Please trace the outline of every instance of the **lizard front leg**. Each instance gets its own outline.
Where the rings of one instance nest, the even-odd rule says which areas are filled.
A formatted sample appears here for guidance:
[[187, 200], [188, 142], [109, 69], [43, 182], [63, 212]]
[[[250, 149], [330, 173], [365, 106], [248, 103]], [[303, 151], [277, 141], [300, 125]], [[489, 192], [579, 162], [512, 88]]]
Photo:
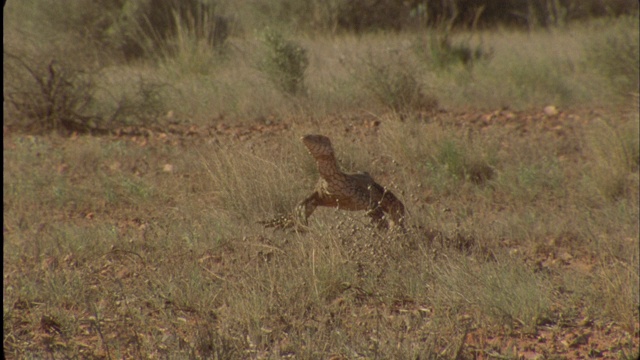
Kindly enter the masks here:
[[385, 192], [381, 201], [380, 202], [380, 206], [384, 212], [388, 215], [395, 226], [404, 227], [404, 222], [405, 210], [404, 206], [401, 201], [396, 198], [392, 193], [387, 191]]
[[316, 191], [302, 201], [296, 206], [295, 213], [296, 218], [304, 225], [307, 226], [308, 224], [308, 218], [312, 215], [316, 208], [320, 205], [321, 201], [320, 195]]
[[385, 220], [384, 211], [378, 206], [375, 207], [367, 211], [366, 215], [370, 217], [372, 222], [378, 230], [388, 229], [388, 222]]
[[300, 202], [296, 206], [293, 212], [275, 218], [270, 220], [258, 221], [258, 222], [268, 228], [270, 227], [278, 229], [299, 228], [301, 224], [305, 228], [308, 224], [308, 219], [320, 203], [320, 198], [319, 193], [315, 192]]

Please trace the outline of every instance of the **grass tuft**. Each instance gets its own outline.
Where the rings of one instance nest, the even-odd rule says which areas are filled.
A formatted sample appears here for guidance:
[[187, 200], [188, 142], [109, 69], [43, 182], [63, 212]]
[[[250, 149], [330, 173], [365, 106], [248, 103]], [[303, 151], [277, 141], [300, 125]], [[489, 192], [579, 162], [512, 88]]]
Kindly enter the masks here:
[[292, 188], [290, 184], [303, 185], [294, 180], [296, 171], [293, 164], [285, 165], [284, 161], [291, 161], [291, 159], [266, 159], [238, 149], [226, 149], [218, 148], [210, 151], [211, 155], [207, 158], [201, 158], [203, 165], [223, 207], [235, 217], [247, 220], [255, 220], [268, 217], [272, 214], [285, 214], [291, 211], [297, 202], [302, 199], [300, 189]]
[[585, 181], [592, 185], [597, 194], [606, 199], [613, 199], [626, 198], [631, 195], [630, 191], [633, 187], [631, 174], [638, 171], [638, 133], [633, 131], [628, 133], [627, 128], [638, 129], [638, 119], [632, 119], [622, 126], [616, 126], [603, 119], [599, 119], [587, 133], [587, 143], [593, 157], [592, 170], [585, 174]]

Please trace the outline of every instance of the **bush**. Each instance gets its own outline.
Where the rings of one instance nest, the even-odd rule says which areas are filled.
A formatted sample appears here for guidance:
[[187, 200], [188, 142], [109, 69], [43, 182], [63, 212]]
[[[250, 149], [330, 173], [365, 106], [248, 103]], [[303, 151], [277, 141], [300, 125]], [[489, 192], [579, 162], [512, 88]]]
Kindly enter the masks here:
[[7, 102], [21, 115], [24, 122], [21, 126], [27, 130], [62, 131], [70, 131], [87, 132], [96, 128], [95, 117], [88, 114], [88, 110], [94, 103], [95, 84], [89, 76], [73, 66], [54, 60], [34, 66], [28, 64], [20, 58], [6, 54], [16, 71], [12, 74], [22, 74], [21, 81], [10, 81], [11, 85], [6, 87]]
[[416, 70], [401, 61], [396, 61], [394, 59], [384, 62], [380, 61], [379, 63], [369, 61], [365, 63], [365, 73], [363, 76], [363, 83], [366, 90], [382, 104], [397, 113], [403, 114], [412, 111], [432, 111], [436, 109], [438, 104], [437, 99], [433, 96], [424, 94], [421, 83], [415, 77]]
[[259, 65], [260, 69], [277, 88], [284, 93], [290, 95], [298, 95], [306, 93], [306, 88], [304, 83], [305, 77], [305, 72], [309, 64], [307, 50], [297, 43], [293, 41], [285, 39], [279, 32], [267, 29], [263, 37], [263, 41], [267, 48], [265, 56]]
[[621, 94], [638, 93], [638, 81], [640, 74], [640, 40], [638, 32], [638, 18], [617, 19], [615, 25], [607, 28], [601, 35], [594, 38], [586, 45], [586, 50], [588, 59], [602, 74], [606, 76]]

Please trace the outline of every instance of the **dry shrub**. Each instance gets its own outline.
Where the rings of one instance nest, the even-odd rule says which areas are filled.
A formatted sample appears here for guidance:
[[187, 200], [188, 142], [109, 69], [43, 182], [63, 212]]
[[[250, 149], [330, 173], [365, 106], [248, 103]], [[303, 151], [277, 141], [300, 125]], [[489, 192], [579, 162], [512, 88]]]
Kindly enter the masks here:
[[96, 117], [91, 115], [91, 108], [94, 104], [95, 84], [91, 77], [76, 66], [51, 59], [48, 64], [29, 64], [20, 57], [9, 55], [9, 59], [14, 70], [7, 91], [7, 100], [22, 118], [20, 126], [29, 131], [71, 131], [86, 132], [96, 128]]

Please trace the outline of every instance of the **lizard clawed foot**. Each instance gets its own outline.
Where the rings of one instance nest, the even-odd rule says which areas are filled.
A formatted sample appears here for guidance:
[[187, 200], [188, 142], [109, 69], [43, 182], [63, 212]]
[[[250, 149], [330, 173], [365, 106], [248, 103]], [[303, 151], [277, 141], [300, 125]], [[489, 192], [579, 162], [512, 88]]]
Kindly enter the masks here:
[[295, 215], [291, 214], [287, 214], [281, 215], [269, 220], [261, 220], [257, 222], [262, 225], [266, 228], [273, 228], [276, 230], [292, 230], [296, 232], [304, 233], [308, 231], [308, 226], [299, 220]]

